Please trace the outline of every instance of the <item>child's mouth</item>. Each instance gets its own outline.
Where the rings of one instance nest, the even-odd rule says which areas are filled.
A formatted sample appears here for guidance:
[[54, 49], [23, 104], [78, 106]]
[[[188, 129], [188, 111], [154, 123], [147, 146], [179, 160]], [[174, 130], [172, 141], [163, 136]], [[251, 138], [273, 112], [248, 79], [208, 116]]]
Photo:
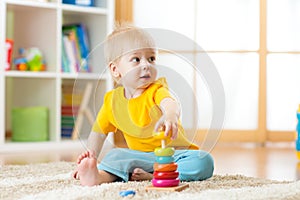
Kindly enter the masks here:
[[145, 76], [141, 76], [140, 78], [145, 79], [147, 79], [151, 77], [150, 75], [143, 75]]

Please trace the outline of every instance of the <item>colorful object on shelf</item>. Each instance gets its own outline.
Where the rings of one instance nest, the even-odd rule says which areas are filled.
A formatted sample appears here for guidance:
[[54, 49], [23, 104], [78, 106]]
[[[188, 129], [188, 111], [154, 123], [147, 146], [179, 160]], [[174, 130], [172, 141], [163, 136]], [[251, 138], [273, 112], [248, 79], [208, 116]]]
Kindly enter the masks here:
[[94, 0], [63, 0], [62, 2], [65, 4], [70, 4], [82, 6], [94, 6], [95, 4], [94, 5]]
[[14, 60], [14, 64], [17, 70], [21, 71], [25, 71], [28, 70], [27, 61], [27, 59], [25, 57], [25, 50], [24, 48], [20, 48], [18, 52], [19, 53], [19, 57]]
[[174, 156], [175, 150], [175, 149], [171, 147], [166, 147], [165, 143], [166, 143], [167, 136], [166, 138], [165, 135], [164, 131], [160, 131], [160, 132], [154, 134], [153, 136], [159, 139], [161, 139], [161, 147], [162, 148], [158, 147], [154, 150], [154, 153], [156, 157], [156, 161], [153, 166], [154, 172], [152, 182], [152, 186], [157, 187], [175, 187], [179, 185], [180, 181], [178, 177], [179, 173], [176, 171], [178, 166], [177, 165], [174, 161], [173, 154]]
[[45, 68], [41, 51], [37, 48], [33, 47], [34, 48], [29, 48], [26, 52], [27, 65], [28, 65], [30, 71], [41, 71], [45, 70]]
[[86, 26], [82, 23], [77, 23], [79, 24], [67, 24], [63, 25], [62, 30], [62, 66], [61, 71], [64, 72], [76, 73], [79, 72], [91, 72], [91, 69], [89, 63], [89, 59], [90, 47], [88, 34]]
[[14, 59], [14, 64], [17, 70], [24, 71], [30, 70], [31, 71], [45, 71], [46, 67], [41, 51], [37, 48], [35, 47], [33, 47], [28, 49], [20, 48], [19, 50], [19, 54], [18, 58]]
[[298, 108], [297, 115], [297, 121], [298, 119], [296, 130], [296, 135], [297, 133], [296, 138], [296, 151], [297, 157], [300, 161], [300, 103]]
[[73, 86], [74, 82], [66, 82], [62, 84], [62, 86], [61, 111], [61, 137], [64, 138], [71, 138], [74, 129], [76, 118], [77, 114], [78, 115], [80, 104], [82, 101], [83, 97], [83, 93], [84, 91], [79, 89], [75, 91], [75, 89], [73, 92]]
[[10, 70], [11, 68], [12, 53], [13, 49], [13, 40], [9, 39], [6, 39], [5, 48], [6, 46], [6, 56], [7, 60], [6, 58], [5, 70]]

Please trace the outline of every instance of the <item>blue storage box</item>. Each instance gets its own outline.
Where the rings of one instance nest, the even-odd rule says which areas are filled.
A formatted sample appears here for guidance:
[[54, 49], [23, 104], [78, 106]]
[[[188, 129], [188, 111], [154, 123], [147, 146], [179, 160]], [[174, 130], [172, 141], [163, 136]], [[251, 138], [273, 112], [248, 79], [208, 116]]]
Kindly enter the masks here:
[[62, 2], [65, 4], [70, 4], [84, 6], [94, 6], [94, 0], [63, 0]]

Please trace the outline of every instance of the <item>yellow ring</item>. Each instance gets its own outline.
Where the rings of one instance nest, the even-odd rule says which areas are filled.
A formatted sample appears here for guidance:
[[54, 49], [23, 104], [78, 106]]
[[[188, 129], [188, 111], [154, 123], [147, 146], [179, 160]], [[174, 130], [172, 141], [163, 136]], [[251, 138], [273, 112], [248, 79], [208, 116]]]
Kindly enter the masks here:
[[157, 139], [163, 140], [171, 138], [169, 136], [165, 136], [165, 135], [164, 131], [159, 131], [161, 132], [156, 132], [153, 134], [153, 138], [154, 137]]
[[160, 140], [165, 140], [165, 144], [169, 144], [171, 141], [171, 137], [169, 136], [170, 134], [167, 136], [165, 136], [165, 132], [163, 131], [159, 131], [161, 132], [154, 132], [153, 135], [154, 138]]

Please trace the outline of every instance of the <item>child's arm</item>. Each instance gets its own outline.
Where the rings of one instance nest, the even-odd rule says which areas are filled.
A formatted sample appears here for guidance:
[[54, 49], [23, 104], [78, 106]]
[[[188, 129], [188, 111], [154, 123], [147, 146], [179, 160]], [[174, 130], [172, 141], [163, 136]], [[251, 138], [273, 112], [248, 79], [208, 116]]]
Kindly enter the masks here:
[[87, 146], [90, 151], [94, 151], [95, 152], [96, 160], [99, 155], [103, 146], [105, 140], [107, 136], [108, 135], [100, 133], [92, 132], [91, 132], [89, 136]]
[[180, 114], [180, 107], [179, 105], [174, 99], [170, 98], [165, 98], [161, 101], [160, 106], [160, 107], [163, 113], [163, 115], [157, 123], [155, 127], [155, 131], [159, 131], [160, 128], [163, 128], [165, 132], [165, 136], [167, 136], [171, 130], [172, 132], [172, 134], [171, 139], [175, 139], [177, 138], [178, 130], [178, 122]]
[[88, 157], [88, 155], [92, 153], [95, 157], [95, 159], [97, 159], [100, 153], [103, 146], [104, 142], [106, 138], [106, 135], [104, 134], [93, 132], [91, 132], [88, 138], [87, 147], [88, 149], [89, 150], [83, 153], [78, 157], [77, 161], [78, 165], [81, 161], [83, 159], [87, 157]]
[[[93, 157], [96, 159], [97, 159], [102, 148], [105, 140], [106, 139], [106, 135], [104, 134], [93, 132], [91, 132], [88, 138], [88, 142], [87, 146], [88, 150], [79, 155], [77, 159], [77, 164], [80, 164], [83, 159], [89, 157]], [[79, 179], [77, 168], [73, 173], [72, 175], [75, 179]]]

